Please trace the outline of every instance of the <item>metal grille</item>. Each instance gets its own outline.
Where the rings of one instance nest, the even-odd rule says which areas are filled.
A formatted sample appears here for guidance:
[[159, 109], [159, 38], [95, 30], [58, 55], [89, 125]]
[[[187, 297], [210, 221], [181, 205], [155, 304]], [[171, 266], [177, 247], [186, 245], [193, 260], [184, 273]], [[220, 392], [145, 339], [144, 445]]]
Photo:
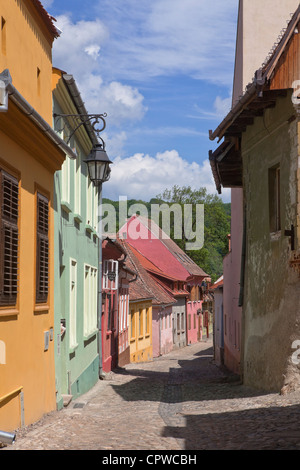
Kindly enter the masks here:
[[1, 229], [0, 256], [0, 305], [12, 305], [16, 304], [18, 289], [18, 243], [19, 239], [18, 230], [18, 222], [19, 206], [18, 208], [19, 193], [18, 180], [9, 174], [2, 170], [0, 171], [1, 187], [1, 193], [0, 197], [1, 205], [1, 215], [0, 213]]
[[37, 195], [37, 262], [36, 285], [36, 303], [42, 303], [47, 302], [49, 285], [49, 241], [48, 237], [49, 219], [49, 203], [47, 198], [39, 193]]

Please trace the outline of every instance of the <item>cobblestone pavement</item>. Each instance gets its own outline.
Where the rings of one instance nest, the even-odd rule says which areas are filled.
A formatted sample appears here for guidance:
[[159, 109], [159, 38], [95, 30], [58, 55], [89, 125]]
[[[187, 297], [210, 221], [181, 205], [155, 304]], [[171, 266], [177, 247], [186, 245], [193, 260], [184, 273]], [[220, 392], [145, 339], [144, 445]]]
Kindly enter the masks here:
[[45, 415], [40, 421], [17, 432], [17, 439], [13, 445], [2, 448], [1, 450], [140, 450], [152, 451], [161, 450], [170, 451], [240, 449], [250, 450], [277, 449], [300, 449], [300, 394], [296, 393], [283, 396], [275, 393], [265, 394], [245, 387], [233, 376], [218, 368], [213, 361], [212, 343], [208, 340], [173, 352], [148, 363], [140, 364], [129, 364], [125, 368], [116, 370], [98, 383], [88, 393], [74, 401], [67, 408]]

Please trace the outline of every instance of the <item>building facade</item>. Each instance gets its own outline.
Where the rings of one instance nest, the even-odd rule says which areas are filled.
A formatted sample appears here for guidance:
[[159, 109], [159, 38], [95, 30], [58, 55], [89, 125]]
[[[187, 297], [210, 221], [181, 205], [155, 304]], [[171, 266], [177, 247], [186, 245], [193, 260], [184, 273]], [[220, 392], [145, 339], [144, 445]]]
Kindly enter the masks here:
[[87, 169], [84, 160], [89, 154], [96, 137], [92, 129], [86, 126], [81, 126], [74, 132], [77, 127], [77, 122], [61, 115], [76, 114], [87, 114], [73, 77], [53, 67], [52, 85], [53, 89], [54, 117], [53, 124], [56, 131], [75, 153], [76, 159], [67, 156], [61, 170], [56, 172], [54, 182], [55, 197], [54, 201], [55, 257], [55, 313], [54, 336], [55, 352], [57, 409], [89, 390], [97, 382], [99, 375], [99, 363], [97, 311], [98, 273], [98, 199], [97, 190], [89, 179]]
[[72, 157], [72, 152], [52, 129], [52, 95], [51, 84], [52, 66], [51, 57], [53, 40], [59, 36], [52, 20], [37, 0], [9, 1], [1, 0], [0, 5], [1, 26], [0, 43], [1, 94], [0, 103], [0, 176], [1, 180], [0, 211], [1, 230], [0, 263], [0, 430], [11, 431], [21, 426], [30, 424], [40, 419], [42, 415], [55, 409], [54, 312], [54, 194], [53, 181], [55, 172], [61, 168], [67, 152]]
[[[252, 81], [255, 70], [260, 67], [271, 50], [281, 30], [285, 28], [290, 16], [299, 4], [297, 0], [276, 1], [270, 0], [262, 3], [257, 0], [240, 0], [239, 5], [237, 31], [236, 50], [232, 102], [233, 108], [244, 93], [248, 84]], [[242, 318], [241, 291], [240, 287], [241, 281], [241, 271], [243, 244], [244, 218], [244, 197], [242, 187], [241, 174], [228, 184], [223, 180], [224, 185], [231, 188], [231, 247], [229, 253], [225, 256], [223, 265], [224, 287], [223, 295], [224, 309], [224, 326], [226, 330], [224, 341], [224, 360], [227, 367], [236, 373], [242, 373], [241, 364]], [[215, 157], [220, 158], [220, 150], [217, 149]], [[216, 138], [212, 132], [211, 139]], [[217, 185], [219, 192], [222, 188]]]
[[235, 105], [230, 115], [225, 117], [216, 132], [224, 137], [222, 165], [217, 156], [212, 162], [212, 169], [218, 168], [219, 178], [214, 172], [216, 183], [232, 184], [242, 173], [244, 208], [244, 230], [242, 255], [241, 298], [243, 308], [242, 325], [242, 375], [245, 384], [269, 391], [279, 391], [283, 393], [300, 388], [297, 355], [299, 333], [299, 221], [299, 115], [296, 84], [299, 76], [299, 41], [300, 11], [298, 7], [265, 63], [254, 72], [254, 79], [245, 93]]

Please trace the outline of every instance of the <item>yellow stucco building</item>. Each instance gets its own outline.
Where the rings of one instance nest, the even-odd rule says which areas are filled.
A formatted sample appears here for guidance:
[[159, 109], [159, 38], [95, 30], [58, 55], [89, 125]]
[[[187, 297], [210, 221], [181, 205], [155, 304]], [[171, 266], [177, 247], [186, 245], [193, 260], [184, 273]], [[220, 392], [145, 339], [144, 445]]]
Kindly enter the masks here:
[[0, 222], [1, 226], [0, 239], [0, 430], [9, 432], [38, 420], [42, 415], [56, 408], [55, 389], [54, 348], [53, 328], [54, 324], [53, 306], [54, 302], [53, 261], [53, 173], [61, 168], [66, 152], [72, 152], [52, 130], [52, 44], [58, 34], [52, 20], [38, 0], [0, 0]]
[[134, 300], [133, 298], [129, 303], [129, 328], [130, 350], [130, 362], [145, 362], [153, 360], [152, 334], [152, 300], [142, 299]]

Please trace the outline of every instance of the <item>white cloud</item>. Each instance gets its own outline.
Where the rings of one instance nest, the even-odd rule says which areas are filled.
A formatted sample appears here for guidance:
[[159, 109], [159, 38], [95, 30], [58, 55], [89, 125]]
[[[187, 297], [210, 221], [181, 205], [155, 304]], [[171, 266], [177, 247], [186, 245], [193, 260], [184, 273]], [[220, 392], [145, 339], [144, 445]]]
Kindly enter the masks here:
[[101, 48], [99, 45], [95, 44], [91, 44], [85, 48], [85, 52], [91, 57], [95, 60], [99, 57], [99, 53]]
[[137, 88], [122, 84], [121, 82], [115, 81], [108, 82], [103, 80], [101, 62], [101, 56], [102, 44], [105, 44], [110, 35], [104, 23], [98, 19], [91, 21], [80, 21], [76, 23], [72, 22], [70, 17], [66, 15], [57, 17], [57, 25], [62, 31], [61, 36], [54, 45], [53, 56], [53, 61], [54, 65], [73, 75], [76, 81], [86, 106], [88, 112], [103, 113], [108, 113], [108, 118], [107, 122], [111, 125], [119, 125], [124, 121], [140, 120], [144, 116], [146, 109], [143, 103], [143, 97]]
[[160, 75], [183, 74], [197, 78], [208, 80], [220, 84], [232, 85], [232, 77], [236, 35], [237, 0], [213, 0], [184, 0], [154, 0], [150, 2], [141, 0], [128, 0], [124, 3], [117, 0], [100, 0], [98, 8], [99, 13], [111, 32], [110, 43], [107, 47], [107, 55], [104, 59], [105, 67], [118, 76], [143, 80]]
[[[116, 158], [112, 166], [111, 179], [103, 187], [104, 196], [116, 200], [122, 195], [132, 198], [140, 199], [146, 201], [160, 193], [165, 189], [173, 187], [174, 185], [185, 186], [190, 186], [195, 189], [202, 187], [206, 187], [209, 194], [216, 194], [216, 190], [209, 162], [207, 159], [201, 165], [195, 162], [190, 163], [182, 158], [176, 150], [172, 150], [159, 153], [154, 157], [140, 153], [127, 158]], [[227, 192], [224, 192], [223, 199], [228, 196]]]
[[225, 115], [227, 115], [231, 108], [232, 101], [232, 97], [231, 96], [227, 98], [223, 99], [219, 96], [217, 96], [214, 103], [214, 107], [217, 115], [221, 117], [225, 117]]
[[45, 9], [47, 9], [53, 4], [53, 0], [42, 0], [42, 2], [41, 2], [43, 5]]

